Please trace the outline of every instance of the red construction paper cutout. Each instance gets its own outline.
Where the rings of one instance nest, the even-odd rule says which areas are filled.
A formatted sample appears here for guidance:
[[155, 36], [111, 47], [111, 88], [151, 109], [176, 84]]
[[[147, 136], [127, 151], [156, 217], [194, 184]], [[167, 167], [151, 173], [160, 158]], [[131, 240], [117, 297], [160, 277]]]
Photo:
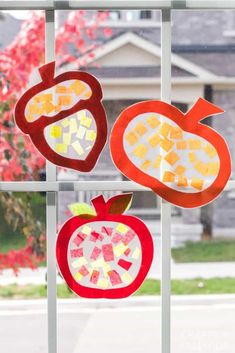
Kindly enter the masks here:
[[205, 205], [215, 199], [224, 188], [231, 174], [231, 157], [225, 140], [214, 129], [199, 122], [206, 117], [222, 113], [222, 109], [199, 97], [195, 105], [185, 114], [175, 107], [162, 101], [146, 101], [135, 104], [123, 111], [115, 123], [111, 133], [110, 144], [111, 152], [114, 163], [124, 175], [136, 182], [150, 188], [157, 194], [166, 200], [180, 207], [191, 208]]
[[[97, 215], [82, 215], [74, 216], [64, 223], [58, 234], [56, 246], [56, 253], [57, 261], [61, 274], [70, 288], [77, 294], [82, 297], [91, 298], [123, 298], [129, 296], [137, 290], [144, 280], [148, 272], [152, 262], [153, 256], [153, 243], [151, 235], [145, 224], [139, 219], [132, 216], [116, 213], [116, 209], [125, 209], [131, 201], [132, 194], [121, 194], [111, 198], [106, 203], [102, 195], [91, 200]], [[95, 243], [91, 241], [91, 233], [101, 234], [101, 231], [103, 236], [101, 241], [98, 237]], [[122, 236], [118, 243], [111, 243], [112, 236], [118, 233]], [[122, 240], [127, 234], [128, 247]], [[75, 251], [79, 247], [82, 251], [83, 256], [80, 256], [81, 251]], [[114, 209], [114, 214], [109, 211]], [[114, 207], [117, 202], [118, 208]], [[104, 232], [105, 228], [108, 232]]]
[[[26, 91], [18, 101], [15, 108], [15, 117], [16, 123], [23, 133], [28, 134], [36, 147], [43, 156], [53, 163], [59, 166], [70, 168], [83, 172], [88, 172], [94, 167], [107, 139], [107, 124], [105, 111], [101, 102], [102, 98], [102, 92], [101, 87], [96, 78], [86, 72], [76, 71], [69, 71], [54, 77], [55, 69], [55, 61], [42, 66], [39, 70], [42, 81]], [[95, 127], [90, 128], [91, 125]]]

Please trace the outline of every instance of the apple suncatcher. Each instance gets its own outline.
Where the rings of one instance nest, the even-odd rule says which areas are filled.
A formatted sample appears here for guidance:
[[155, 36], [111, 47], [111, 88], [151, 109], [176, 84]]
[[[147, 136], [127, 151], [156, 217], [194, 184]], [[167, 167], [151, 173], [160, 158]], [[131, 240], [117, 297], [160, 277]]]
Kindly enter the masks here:
[[[114, 299], [127, 297], [136, 291], [144, 280], [150, 268], [153, 257], [153, 243], [151, 235], [145, 224], [138, 218], [128, 215], [122, 214], [129, 208], [132, 198], [132, 194], [120, 194], [111, 198], [106, 202], [102, 195], [98, 196], [90, 201], [94, 207], [90, 210], [86, 207], [80, 214], [73, 217], [66, 221], [59, 231], [56, 246], [56, 254], [58, 266], [63, 277], [70, 288], [77, 294], [82, 297], [91, 298], [109, 298]], [[74, 213], [78, 213], [75, 206], [73, 209]]]

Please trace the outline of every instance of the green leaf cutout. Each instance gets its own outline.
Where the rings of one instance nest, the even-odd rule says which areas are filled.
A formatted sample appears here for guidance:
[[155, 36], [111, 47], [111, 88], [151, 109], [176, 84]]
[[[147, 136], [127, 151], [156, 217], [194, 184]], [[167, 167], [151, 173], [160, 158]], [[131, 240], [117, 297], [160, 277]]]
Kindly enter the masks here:
[[74, 216], [81, 215], [96, 215], [96, 214], [93, 208], [89, 205], [85, 203], [73, 203], [68, 206], [70, 211], [71, 211]]
[[109, 213], [112, 214], [122, 214], [127, 211], [130, 207], [132, 202], [132, 193], [126, 193], [124, 194], [120, 194], [113, 197], [109, 199], [107, 204], [108, 204]]

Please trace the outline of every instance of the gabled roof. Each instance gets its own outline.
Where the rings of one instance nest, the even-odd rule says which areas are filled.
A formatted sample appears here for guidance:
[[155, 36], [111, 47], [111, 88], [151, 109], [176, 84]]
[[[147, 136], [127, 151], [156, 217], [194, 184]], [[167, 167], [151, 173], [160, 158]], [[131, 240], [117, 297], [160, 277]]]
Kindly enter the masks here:
[[[122, 61], [117, 66], [124, 66], [128, 67], [130, 63], [130, 60], [127, 56], [127, 51], [125, 50], [129, 45], [129, 55], [131, 56], [133, 50], [135, 57], [139, 55], [139, 66], [143, 65], [143, 55], [148, 58], [150, 62], [148, 66], [155, 66], [160, 66], [161, 53], [161, 49], [158, 45], [151, 42], [133, 32], [126, 32], [117, 37], [108, 41], [102, 45], [97, 47], [93, 52], [93, 57], [91, 58], [87, 53], [83, 57], [86, 61], [89, 67], [95, 66], [94, 63], [100, 63], [104, 68], [106, 60], [110, 62], [109, 66], [114, 66], [115, 56], [116, 52]], [[198, 65], [188, 60], [177, 54], [172, 53], [172, 66], [181, 70], [188, 73], [190, 75], [200, 78], [209, 79], [217, 76], [209, 70], [205, 69]], [[125, 55], [121, 56], [122, 50]], [[133, 66], [138, 66], [133, 63]], [[152, 59], [152, 65], [151, 64], [151, 57]]]
[[1, 50], [12, 42], [15, 37], [19, 31], [21, 23], [21, 21], [16, 19], [12, 16], [11, 15], [0, 12], [0, 50]]

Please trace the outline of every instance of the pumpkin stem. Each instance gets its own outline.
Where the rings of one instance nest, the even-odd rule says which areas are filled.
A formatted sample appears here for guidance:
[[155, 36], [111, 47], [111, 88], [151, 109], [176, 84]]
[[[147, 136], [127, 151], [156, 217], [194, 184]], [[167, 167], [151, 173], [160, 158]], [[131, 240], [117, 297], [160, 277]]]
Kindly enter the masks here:
[[224, 112], [224, 110], [208, 101], [202, 98], [199, 98], [195, 104], [193, 106], [185, 115], [185, 116], [188, 120], [188, 124], [189, 123], [191, 127], [193, 123], [197, 124], [200, 121], [207, 117], [214, 115], [220, 114]]
[[40, 75], [43, 81], [50, 82], [54, 79], [55, 69], [55, 61], [48, 63], [40, 67], [39, 70]]

